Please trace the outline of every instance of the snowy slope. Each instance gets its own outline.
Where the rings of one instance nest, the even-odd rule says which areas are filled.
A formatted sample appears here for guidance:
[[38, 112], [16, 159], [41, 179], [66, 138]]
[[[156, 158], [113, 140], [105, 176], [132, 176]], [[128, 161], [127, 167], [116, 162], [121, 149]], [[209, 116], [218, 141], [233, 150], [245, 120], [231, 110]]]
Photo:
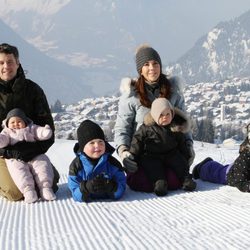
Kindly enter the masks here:
[[[58, 140], [47, 153], [61, 174], [60, 184], [56, 202], [38, 202], [34, 204], [26, 204], [22, 202], [9, 202], [0, 197], [0, 250], [42, 249], [153, 249], [250, 249], [250, 203], [249, 194], [239, 192], [236, 188], [198, 181], [198, 188], [196, 192], [175, 191], [160, 199], [153, 194], [142, 193], [132, 191], [128, 188], [123, 198], [119, 201], [103, 201], [88, 203], [77, 203], [73, 201], [67, 187], [67, 173], [69, 165], [74, 156], [72, 149], [75, 141]], [[195, 142], [196, 155], [195, 164], [207, 156], [211, 156], [215, 159], [223, 163], [231, 162], [238, 154], [238, 145], [231, 148], [222, 147], [218, 148], [214, 145]]]

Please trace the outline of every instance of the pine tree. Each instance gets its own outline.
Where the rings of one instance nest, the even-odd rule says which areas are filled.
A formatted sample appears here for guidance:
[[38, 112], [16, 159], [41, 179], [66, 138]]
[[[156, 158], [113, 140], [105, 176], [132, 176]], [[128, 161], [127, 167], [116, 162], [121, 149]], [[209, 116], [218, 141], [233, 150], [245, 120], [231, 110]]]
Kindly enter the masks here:
[[63, 111], [62, 105], [60, 101], [60, 100], [57, 99], [54, 105], [51, 105], [51, 112], [54, 113], [58, 113]]
[[193, 134], [195, 140], [207, 142], [212, 143], [214, 142], [215, 129], [214, 128], [213, 123], [211, 118], [207, 118], [200, 120], [201, 121], [196, 120], [195, 130], [194, 129], [195, 134]]

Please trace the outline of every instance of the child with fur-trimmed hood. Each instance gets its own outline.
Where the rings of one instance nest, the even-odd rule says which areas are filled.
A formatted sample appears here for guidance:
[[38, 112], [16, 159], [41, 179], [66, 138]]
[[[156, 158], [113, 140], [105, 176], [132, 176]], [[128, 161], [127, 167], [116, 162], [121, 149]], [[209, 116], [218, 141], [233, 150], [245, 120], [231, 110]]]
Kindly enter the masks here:
[[147, 177], [152, 183], [154, 187], [154, 191], [157, 196], [163, 196], [167, 194], [168, 189], [168, 185], [166, 177], [166, 169], [169, 168], [174, 171], [182, 184], [182, 188], [185, 190], [192, 191], [196, 188], [196, 184], [189, 173], [189, 163], [188, 165], [189, 152], [185, 142], [185, 134], [190, 128], [190, 122], [187, 116], [181, 110], [172, 107], [171, 103], [165, 98], [158, 98], [153, 101], [150, 112], [145, 115], [144, 122], [135, 133], [132, 140], [129, 153], [130, 152], [134, 158], [133, 160], [144, 169]]

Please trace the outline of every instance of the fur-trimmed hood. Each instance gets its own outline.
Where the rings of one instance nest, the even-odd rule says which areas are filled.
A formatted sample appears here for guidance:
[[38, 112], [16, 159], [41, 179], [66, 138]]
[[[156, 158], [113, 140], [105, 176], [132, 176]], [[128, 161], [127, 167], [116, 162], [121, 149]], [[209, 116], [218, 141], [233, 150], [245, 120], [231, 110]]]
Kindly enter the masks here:
[[[171, 131], [175, 132], [179, 132], [186, 133], [191, 131], [191, 123], [190, 119], [184, 112], [177, 108], [174, 108], [173, 111], [174, 111], [174, 115], [173, 119], [171, 123]], [[155, 124], [156, 124], [150, 112], [149, 112], [145, 115], [144, 120], [144, 124], [147, 126], [151, 126]]]
[[124, 95], [122, 94], [127, 94], [129, 97], [131, 93], [134, 93], [134, 88], [132, 88], [132, 81], [136, 81], [138, 79], [134, 79], [127, 77], [125, 78], [124, 78], [121, 80], [120, 89], [119, 89], [121, 94]]
[[[134, 89], [133, 89], [131, 84], [132, 82], [137, 80], [137, 78], [133, 78], [125, 77], [126, 78], [122, 78], [120, 86], [120, 90], [119, 88], [121, 94], [127, 94], [129, 97], [131, 93], [134, 93]], [[178, 92], [183, 92], [183, 87], [184, 89], [185, 85], [184, 81], [180, 78], [176, 76], [172, 76], [170, 77], [166, 76], [170, 82], [171, 83], [171, 87], [173, 92], [177, 91]]]

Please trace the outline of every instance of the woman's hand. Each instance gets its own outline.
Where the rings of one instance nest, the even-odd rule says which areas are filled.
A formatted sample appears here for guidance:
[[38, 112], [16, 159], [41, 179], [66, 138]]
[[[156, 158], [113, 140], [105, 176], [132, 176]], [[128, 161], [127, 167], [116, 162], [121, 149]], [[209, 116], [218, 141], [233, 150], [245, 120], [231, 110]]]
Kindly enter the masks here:
[[123, 151], [121, 155], [121, 157], [123, 165], [128, 172], [133, 173], [137, 171], [138, 169], [138, 167], [133, 155], [128, 151]]

